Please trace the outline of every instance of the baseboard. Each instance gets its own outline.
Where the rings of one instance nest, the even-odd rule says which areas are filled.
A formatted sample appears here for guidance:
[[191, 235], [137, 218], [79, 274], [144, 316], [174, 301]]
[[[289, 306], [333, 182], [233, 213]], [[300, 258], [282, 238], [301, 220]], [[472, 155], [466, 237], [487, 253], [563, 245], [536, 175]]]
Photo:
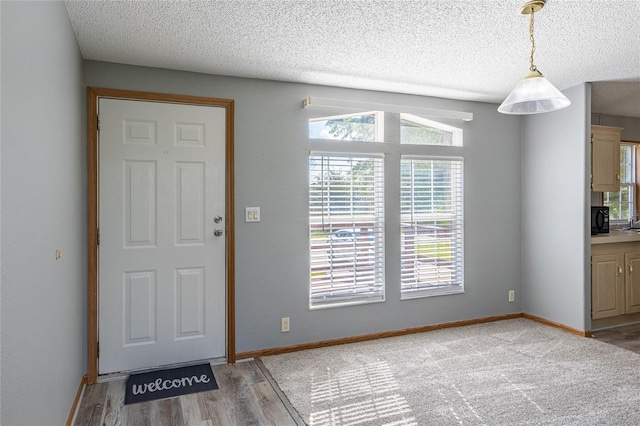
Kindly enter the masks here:
[[549, 326], [560, 329], [567, 332], [583, 337], [591, 337], [591, 330], [581, 330], [577, 329], [555, 322], [546, 319], [541, 317], [526, 313], [521, 314], [523, 317], [543, 324]]
[[330, 346], [360, 342], [384, 338], [431, 331], [441, 329], [456, 327], [520, 318], [524, 318], [583, 337], [591, 337], [591, 330], [580, 330], [531, 314], [521, 312], [516, 313], [465, 320], [410, 328], [350, 337], [335, 339], [288, 346], [259, 350], [236, 353], [236, 360], [256, 358], [263, 356], [275, 355]]
[[87, 384], [87, 375], [84, 375], [81, 380], [77, 390], [76, 395], [71, 408], [66, 424], [66, 426], [70, 426], [73, 424], [74, 418], [79, 407], [84, 388]]
[[310, 349], [367, 341], [389, 337], [393, 337], [448, 328], [465, 326], [518, 318], [522, 318], [525, 315], [522, 313], [509, 314], [464, 320], [452, 322], [403, 329], [349, 337], [328, 340], [274, 348], [236, 353], [236, 360], [254, 358], [258, 358], [262, 356], [276, 355]]

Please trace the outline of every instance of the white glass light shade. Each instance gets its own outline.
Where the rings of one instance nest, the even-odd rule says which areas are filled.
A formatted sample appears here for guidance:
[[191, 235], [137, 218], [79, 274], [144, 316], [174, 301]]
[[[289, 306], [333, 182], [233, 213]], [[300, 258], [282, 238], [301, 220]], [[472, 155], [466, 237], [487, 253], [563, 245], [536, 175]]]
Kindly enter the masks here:
[[498, 108], [499, 112], [505, 114], [522, 115], [542, 113], [558, 110], [569, 106], [571, 102], [537, 70], [531, 72], [519, 83]]

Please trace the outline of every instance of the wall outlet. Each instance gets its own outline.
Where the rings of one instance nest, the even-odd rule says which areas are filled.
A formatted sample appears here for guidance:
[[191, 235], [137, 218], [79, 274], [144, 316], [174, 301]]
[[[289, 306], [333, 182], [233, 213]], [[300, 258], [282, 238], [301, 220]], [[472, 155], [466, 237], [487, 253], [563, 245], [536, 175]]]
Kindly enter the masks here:
[[282, 318], [281, 319], [281, 332], [289, 332], [290, 330], [290, 318], [288, 317], [284, 317]]
[[510, 302], [514, 302], [515, 300], [515, 292], [514, 290], [510, 290], [508, 294], [508, 301]]

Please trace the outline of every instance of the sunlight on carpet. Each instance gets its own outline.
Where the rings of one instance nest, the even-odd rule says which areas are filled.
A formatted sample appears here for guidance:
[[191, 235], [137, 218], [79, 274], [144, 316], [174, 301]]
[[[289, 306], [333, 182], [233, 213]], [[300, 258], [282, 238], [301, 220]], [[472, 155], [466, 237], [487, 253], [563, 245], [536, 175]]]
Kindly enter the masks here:
[[640, 424], [640, 355], [596, 340], [577, 336], [525, 319], [516, 319], [483, 324], [264, 357], [261, 361], [301, 418], [310, 426], [465, 425], [495, 424], [500, 425], [623, 425]]
[[[370, 363], [362, 367], [334, 373], [330, 367], [322, 374], [313, 374], [311, 380], [311, 398], [312, 406], [329, 403], [332, 408], [311, 412], [309, 422], [310, 426], [351, 425], [369, 424], [375, 420], [385, 419], [385, 424], [394, 425], [416, 425], [414, 417], [408, 417], [411, 410], [406, 399], [397, 393], [392, 392], [399, 390], [399, 384], [395, 379], [386, 361]], [[348, 402], [358, 398], [357, 402]]]
[[321, 375], [315, 373], [312, 377], [312, 402], [316, 403], [328, 400], [343, 400], [364, 395], [373, 394], [379, 394], [398, 389], [399, 386], [392, 373], [387, 363], [383, 361], [366, 365], [363, 367], [349, 370], [342, 372], [332, 372], [331, 368], [327, 369], [326, 373]]
[[[315, 426], [338, 425], [346, 426], [355, 425], [370, 424], [375, 420], [385, 420], [385, 425], [417, 425], [415, 418], [407, 416], [411, 411], [407, 402], [404, 398], [399, 395], [390, 395], [387, 396], [334, 407], [326, 410], [311, 413], [310, 418], [310, 425]], [[400, 419], [393, 419], [393, 417], [400, 417]]]

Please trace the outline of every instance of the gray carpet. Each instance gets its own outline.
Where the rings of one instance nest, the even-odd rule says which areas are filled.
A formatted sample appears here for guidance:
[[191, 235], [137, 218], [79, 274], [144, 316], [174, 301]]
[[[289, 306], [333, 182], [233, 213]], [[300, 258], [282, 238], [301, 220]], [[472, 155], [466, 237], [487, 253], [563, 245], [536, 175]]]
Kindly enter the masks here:
[[311, 350], [260, 358], [272, 377], [307, 424], [315, 426], [384, 425], [640, 425], [640, 355], [596, 340], [577, 336], [525, 319], [510, 320], [441, 330], [367, 342]]

